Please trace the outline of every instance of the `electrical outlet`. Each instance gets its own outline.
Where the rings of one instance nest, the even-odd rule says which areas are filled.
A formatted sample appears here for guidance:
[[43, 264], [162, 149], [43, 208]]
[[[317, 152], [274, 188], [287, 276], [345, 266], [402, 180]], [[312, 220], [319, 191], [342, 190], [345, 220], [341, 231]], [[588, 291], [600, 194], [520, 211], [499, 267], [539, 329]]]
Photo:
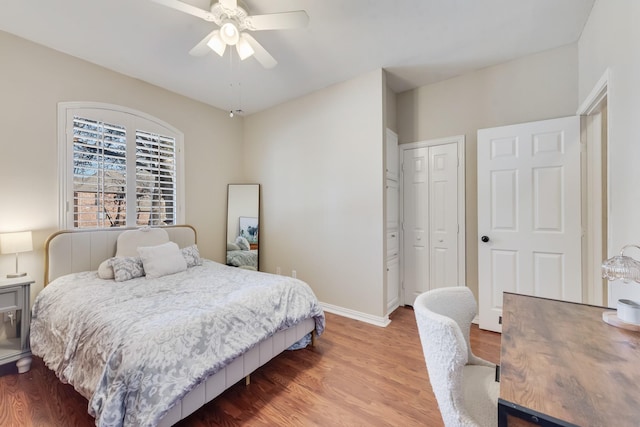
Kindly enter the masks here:
[[297, 278], [297, 274], [296, 270], [292, 270], [292, 275], [291, 273], [292, 278]]
[[281, 267], [277, 266], [279, 267], [276, 267], [276, 273], [277, 275], [281, 275]]

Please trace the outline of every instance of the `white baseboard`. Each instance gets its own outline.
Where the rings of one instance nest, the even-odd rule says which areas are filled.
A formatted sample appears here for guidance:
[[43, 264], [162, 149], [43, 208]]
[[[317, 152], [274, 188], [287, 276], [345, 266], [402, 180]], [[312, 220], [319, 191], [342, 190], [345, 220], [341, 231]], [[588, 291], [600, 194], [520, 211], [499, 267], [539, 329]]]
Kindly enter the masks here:
[[388, 316], [379, 317], [345, 308], [333, 305], [326, 303], [320, 302], [320, 304], [325, 311], [338, 315], [360, 321], [382, 327], [388, 326], [391, 322]]
[[478, 326], [479, 322], [479, 315], [476, 315], [472, 321], [473, 324], [477, 324]]

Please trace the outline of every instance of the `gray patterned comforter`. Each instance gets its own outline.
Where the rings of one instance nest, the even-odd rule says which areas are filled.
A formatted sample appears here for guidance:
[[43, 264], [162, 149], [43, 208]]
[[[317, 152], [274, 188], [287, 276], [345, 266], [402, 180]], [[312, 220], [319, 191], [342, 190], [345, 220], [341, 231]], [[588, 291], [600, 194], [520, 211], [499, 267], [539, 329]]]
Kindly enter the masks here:
[[314, 317], [317, 335], [324, 331], [324, 315], [313, 292], [306, 283], [292, 278], [244, 270], [205, 260], [202, 266], [192, 267], [181, 273], [150, 280], [144, 277], [123, 282], [98, 279], [96, 272], [77, 273], [56, 279], [40, 292], [34, 303], [30, 336], [32, 352], [43, 359], [45, 363], [63, 382], [72, 384], [76, 390], [89, 400], [89, 413], [95, 417], [97, 426], [155, 426], [171, 407], [202, 380], [218, 371], [235, 358], [265, 338], [306, 318]]

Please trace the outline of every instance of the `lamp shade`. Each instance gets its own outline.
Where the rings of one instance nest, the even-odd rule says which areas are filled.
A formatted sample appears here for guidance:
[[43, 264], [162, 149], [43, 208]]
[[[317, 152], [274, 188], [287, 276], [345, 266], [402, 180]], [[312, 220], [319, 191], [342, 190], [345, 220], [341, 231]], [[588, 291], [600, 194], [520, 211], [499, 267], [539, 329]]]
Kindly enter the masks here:
[[24, 232], [17, 232], [0, 234], [0, 253], [5, 254], [12, 254], [22, 252], [33, 251], [32, 232], [30, 231], [26, 231]]
[[219, 31], [215, 31], [213, 35], [208, 42], [207, 45], [218, 54], [218, 55], [223, 56], [224, 53], [227, 45], [226, 44], [222, 39]]
[[241, 60], [243, 60], [249, 57], [255, 53], [254, 49], [252, 47], [244, 36], [244, 34], [242, 34], [237, 44], [236, 45], [237, 52]]

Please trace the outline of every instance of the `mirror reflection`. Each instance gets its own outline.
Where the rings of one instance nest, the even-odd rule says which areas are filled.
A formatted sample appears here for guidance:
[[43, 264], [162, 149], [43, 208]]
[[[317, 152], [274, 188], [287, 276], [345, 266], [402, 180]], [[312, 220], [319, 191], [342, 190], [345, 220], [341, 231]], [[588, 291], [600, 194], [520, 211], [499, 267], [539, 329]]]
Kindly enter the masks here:
[[260, 200], [260, 184], [228, 184], [227, 215], [227, 240], [226, 263], [228, 265], [246, 269], [259, 270], [259, 222]]

